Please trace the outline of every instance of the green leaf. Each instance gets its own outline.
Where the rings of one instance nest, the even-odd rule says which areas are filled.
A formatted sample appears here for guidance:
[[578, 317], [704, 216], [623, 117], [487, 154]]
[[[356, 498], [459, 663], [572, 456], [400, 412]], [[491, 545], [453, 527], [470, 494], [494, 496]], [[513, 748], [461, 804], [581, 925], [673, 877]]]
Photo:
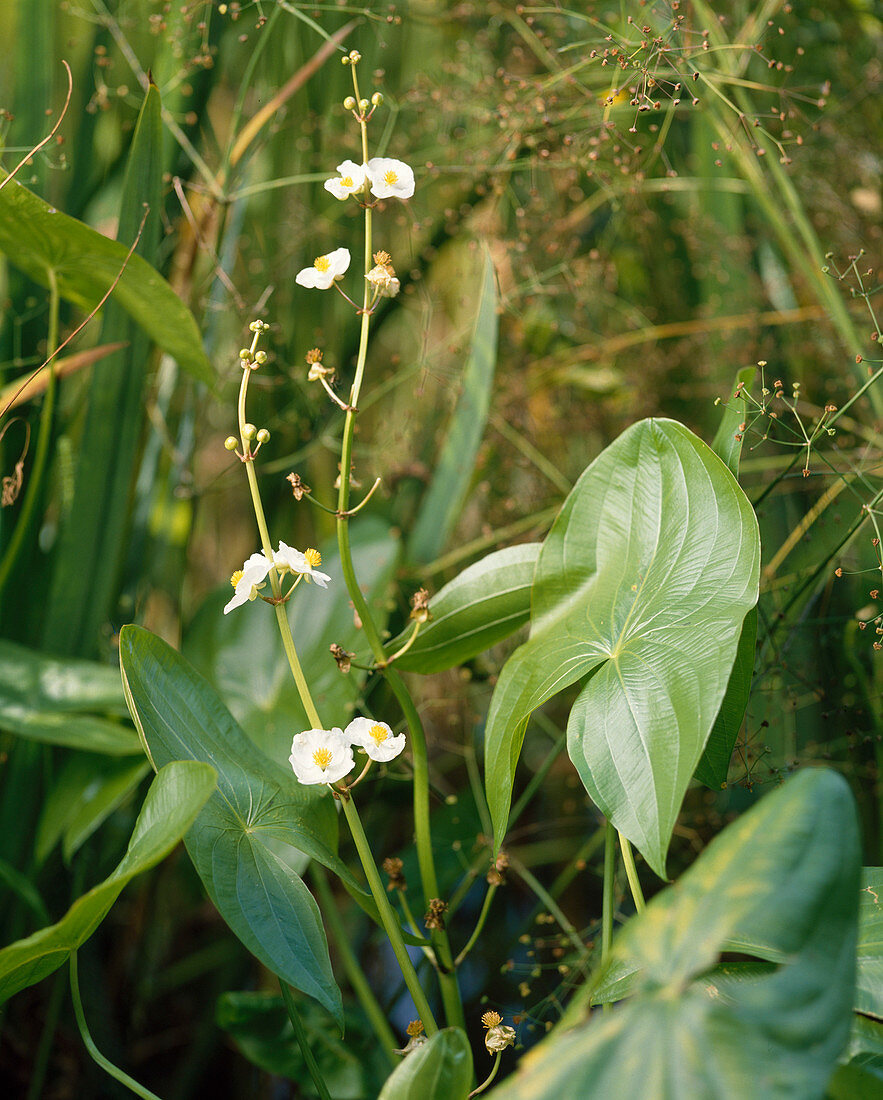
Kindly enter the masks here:
[[333, 979], [324, 930], [316, 903], [301, 878], [306, 857], [317, 859], [359, 890], [358, 884], [336, 854], [337, 819], [329, 793], [299, 784], [289, 769], [264, 756], [241, 730], [214, 690], [180, 654], [145, 630], [127, 624], [120, 635], [121, 665], [129, 707], [154, 767], [175, 759], [209, 760], [218, 772], [218, 787], [186, 838], [186, 847], [208, 893], [227, 924], [254, 955], [283, 980], [319, 1001], [343, 1025], [340, 993]]
[[[494, 552], [467, 568], [439, 591], [430, 601], [431, 620], [422, 627], [414, 644], [395, 664], [400, 670], [423, 673], [437, 673], [463, 663], [506, 638], [528, 621], [530, 613], [530, 591], [540, 543], [527, 543]], [[405, 644], [414, 628], [408, 627], [385, 647], [390, 655]]]
[[[719, 835], [675, 885], [657, 895], [614, 941], [610, 965], [640, 970], [635, 996], [605, 1017], [594, 1016], [570, 1029], [555, 1032], [524, 1060], [524, 1069], [491, 1094], [497, 1100], [582, 1100], [589, 1095], [622, 1100], [730, 1100], [750, 1096], [798, 1100], [820, 1099], [849, 1034], [853, 988], [860, 843], [855, 808], [847, 783], [834, 772], [809, 768], [769, 795]], [[708, 973], [720, 955], [737, 944], [757, 943], [782, 960], [779, 964]]]
[[725, 694], [745, 617], [757, 598], [760, 550], [757, 523], [748, 500], [722, 462], [695, 435], [673, 420], [645, 420], [630, 427], [588, 467], [568, 497], [539, 555], [533, 588], [531, 636], [505, 664], [491, 702], [485, 744], [487, 794], [498, 847], [505, 834], [515, 770], [529, 716], [536, 707], [577, 680], [588, 677], [568, 722], [568, 751], [591, 798], [615, 827], [637, 846], [653, 869], [664, 878], [666, 851], [684, 793], [698, 763]]
[[721, 789], [726, 787], [729, 765], [748, 702], [754, 670], [757, 630], [757, 609], [751, 608], [744, 620], [738, 644], [735, 662], [732, 669], [724, 698], [695, 773], [695, 778], [712, 789]]
[[72, 752], [66, 757], [44, 800], [38, 824], [35, 846], [35, 857], [39, 863], [44, 862], [58, 841], [63, 839], [63, 855], [67, 862], [80, 846], [137, 787], [151, 769], [140, 751], [137, 759], [104, 757], [91, 753]]
[[387, 1079], [377, 1100], [466, 1100], [471, 1087], [473, 1071], [471, 1050], [467, 1036], [461, 1029], [451, 1027], [439, 1031], [405, 1058], [401, 1065]]
[[[309, 1074], [282, 998], [277, 995], [260, 992], [227, 992], [217, 1000], [216, 1023], [229, 1033], [244, 1056], [255, 1065], [269, 1073], [296, 1081], [303, 1096], [318, 1096]], [[298, 1007], [311, 1049], [331, 1095], [336, 1100], [363, 1100], [377, 1095], [380, 1082], [388, 1071], [386, 1061], [378, 1049], [376, 1038], [364, 1019], [347, 1006], [347, 1032], [345, 1041], [336, 1036], [323, 1009], [310, 1002], [302, 1002]]]
[[156, 865], [174, 848], [189, 828], [215, 787], [215, 772], [210, 766], [190, 761], [170, 764], [158, 773], [148, 792], [125, 855], [111, 876], [76, 901], [60, 921], [0, 950], [0, 1004], [20, 990], [41, 980], [60, 966], [89, 938], [110, 910], [123, 888], [132, 878]]
[[[119, 275], [132, 241], [120, 242], [110, 240], [83, 223], [56, 210], [13, 179], [0, 190], [0, 249], [13, 265], [46, 288], [55, 277], [61, 297], [87, 313], [92, 311]], [[153, 340], [198, 380], [213, 385], [215, 373], [203, 350], [200, 335], [193, 316], [162, 276], [146, 261], [134, 254], [129, 260], [111, 296]], [[0, 184], [7, 176], [0, 171]]]
[[[207, 599], [187, 632], [183, 652], [217, 690], [233, 714], [258, 747], [274, 759], [287, 764], [293, 734], [311, 726], [300, 701], [270, 610], [260, 600], [250, 603], [225, 616], [221, 610], [231, 596], [228, 585]], [[350, 651], [363, 647], [362, 631], [355, 627], [352, 608], [342, 577], [336, 544], [322, 545], [323, 568], [332, 578], [327, 589], [302, 584], [287, 608], [298, 655], [318, 711], [327, 726], [346, 726], [368, 674], [354, 667], [347, 676], [340, 673], [328, 650], [334, 641]], [[398, 559], [398, 545], [383, 522], [370, 519], [352, 524], [351, 537], [355, 570], [380, 629], [386, 624], [389, 585]]]
[[462, 386], [436, 466], [432, 481], [422, 501], [408, 545], [409, 556], [414, 562], [425, 563], [435, 558], [446, 543], [458, 519], [475, 473], [475, 463], [489, 411], [497, 354], [498, 322], [495, 274], [490, 255], [486, 250], [476, 320], [468, 358], [462, 375]]
[[93, 662], [56, 659], [10, 642], [0, 641], [0, 727], [25, 739], [118, 756], [140, 755], [141, 749], [136, 732], [129, 725], [89, 712], [94, 711], [124, 714], [124, 701], [117, 674], [111, 669]]
[[867, 867], [863, 869], [859, 908], [859, 938], [857, 958], [857, 984], [855, 1006], [856, 1011], [883, 1020], [883, 868]]
[[738, 476], [742, 448], [743, 434], [742, 426], [746, 416], [746, 398], [735, 396], [740, 384], [745, 392], [749, 391], [756, 373], [755, 367], [746, 367], [737, 372], [729, 401], [724, 405], [722, 419], [711, 445], [711, 449], [727, 466], [734, 477]]

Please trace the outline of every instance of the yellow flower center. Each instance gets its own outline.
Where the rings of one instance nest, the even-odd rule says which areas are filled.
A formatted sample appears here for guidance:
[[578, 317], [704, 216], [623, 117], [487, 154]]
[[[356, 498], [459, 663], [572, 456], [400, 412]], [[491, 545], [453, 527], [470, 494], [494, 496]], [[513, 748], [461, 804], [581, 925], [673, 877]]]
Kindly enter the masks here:
[[394, 170], [390, 169], [386, 173], [383, 178], [385, 183], [389, 186], [393, 186], [397, 182], [398, 178], [397, 174]]
[[502, 1021], [502, 1017], [495, 1011], [489, 1011], [482, 1015], [481, 1020], [482, 1023], [485, 1028], [490, 1028], [499, 1025]]
[[242, 578], [243, 574], [243, 570], [237, 570], [230, 576], [230, 582], [231, 586], [235, 589], [237, 585]]
[[340, 180], [340, 184], [346, 188], [353, 188], [353, 181], [352, 177], [348, 176], [343, 176]]
[[329, 767], [332, 761], [333, 757], [331, 750], [324, 748], [320, 748], [315, 751], [312, 757], [313, 761], [320, 769], [325, 770]]
[[379, 723], [372, 726], [369, 732], [370, 735], [377, 745], [379, 745], [386, 740], [389, 735], [388, 729]]
[[317, 550], [313, 548], [309, 548], [304, 551], [304, 558], [311, 567], [315, 568], [321, 565], [322, 560], [321, 553]]
[[320, 256], [314, 260], [314, 266], [317, 271], [324, 273], [330, 268], [330, 259], [326, 256]]

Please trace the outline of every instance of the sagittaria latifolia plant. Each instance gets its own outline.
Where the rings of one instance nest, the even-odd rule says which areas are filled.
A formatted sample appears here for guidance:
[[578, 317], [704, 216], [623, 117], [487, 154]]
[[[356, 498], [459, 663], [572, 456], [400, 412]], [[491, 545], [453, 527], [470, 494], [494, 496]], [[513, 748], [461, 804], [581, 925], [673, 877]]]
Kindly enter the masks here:
[[[383, 97], [360, 94], [357, 51], [350, 54], [354, 93], [344, 104], [359, 128], [359, 159], [343, 159], [324, 187], [365, 220], [360, 275], [354, 275], [350, 248], [337, 244], [296, 275], [301, 287], [340, 292], [360, 317], [356, 369], [345, 397], [320, 348], [307, 353], [308, 374], [342, 416], [340, 473], [333, 507], [289, 473], [294, 507], [306, 501], [333, 514], [338, 542], [335, 558], [289, 544], [295, 523], [270, 534], [255, 468], [271, 435], [248, 420], [249, 380], [267, 364], [264, 320], [251, 321], [252, 343], [239, 354], [238, 432], [225, 442], [245, 471], [257, 524], [256, 549], [231, 577], [233, 592], [217, 621], [266, 612], [261, 634], [277, 631], [308, 728], [290, 729], [290, 755], [262, 753], [217, 692], [183, 656], [139, 626], [122, 629], [120, 653], [126, 700], [150, 763], [157, 772], [125, 857], [108, 879], [78, 900], [62, 921], [0, 951], [0, 998], [34, 983], [71, 958], [75, 1008], [85, 1033], [76, 975], [76, 950], [100, 922], [127, 881], [163, 858], [180, 837], [219, 914], [258, 961], [275, 974], [316, 1095], [332, 1096], [303, 1024], [308, 997], [325, 1008], [343, 1031], [348, 1023], [325, 932], [337, 914], [322, 871], [312, 878], [321, 906], [303, 878], [311, 864], [334, 872], [356, 904], [383, 929], [414, 1009], [406, 1040], [396, 1036], [358, 958], [338, 939], [345, 974], [391, 1070], [380, 1097], [462, 1100], [491, 1088], [507, 1050], [527, 1036], [512, 1005], [464, 1009], [461, 969], [504, 901], [507, 835], [521, 812], [523, 797], [513, 804], [519, 760], [532, 715], [554, 696], [578, 685], [567, 723], [567, 752], [603, 820], [603, 897], [597, 945], [571, 930], [574, 992], [556, 1027], [492, 1094], [503, 1098], [670, 1097], [822, 1097], [847, 1044], [854, 1013], [879, 1014], [879, 871], [865, 869], [859, 979], [856, 983], [860, 863], [856, 816], [846, 782], [824, 768], [801, 772], [726, 829], [676, 882], [645, 903], [634, 851], [664, 881], [670, 842], [689, 783], [722, 786], [748, 697], [755, 644], [760, 548], [756, 517], [738, 482], [745, 385], [741, 382], [711, 447], [672, 419], [635, 423], [597, 457], [575, 484], [545, 540], [492, 552], [433, 595], [418, 591], [407, 628], [390, 640], [366, 595], [350, 521], [371, 506], [378, 478], [357, 504], [353, 447], [376, 307], [401, 290], [391, 254], [375, 246], [375, 214], [415, 193], [414, 172], [400, 160], [370, 156], [369, 124]], [[477, 918], [464, 928], [455, 896], [442, 889], [436, 863], [427, 740], [418, 708], [401, 673], [432, 674], [464, 663], [529, 623], [529, 635], [501, 668], [484, 727], [484, 791], [489, 827], [486, 888]], [[297, 652], [310, 587], [329, 600], [343, 585], [359, 624], [351, 650], [335, 643], [328, 659], [335, 676], [356, 668], [385, 682], [396, 712], [353, 714], [327, 704]], [[401, 858], [375, 849], [358, 809], [394, 778], [409, 781], [419, 886], [405, 882]], [[618, 869], [623, 868], [635, 912], [615, 938]], [[352, 838], [361, 874], [337, 854], [341, 816]], [[153, 1095], [102, 1059], [106, 1068], [141, 1096]], [[381, 781], [363, 783], [376, 763]]]

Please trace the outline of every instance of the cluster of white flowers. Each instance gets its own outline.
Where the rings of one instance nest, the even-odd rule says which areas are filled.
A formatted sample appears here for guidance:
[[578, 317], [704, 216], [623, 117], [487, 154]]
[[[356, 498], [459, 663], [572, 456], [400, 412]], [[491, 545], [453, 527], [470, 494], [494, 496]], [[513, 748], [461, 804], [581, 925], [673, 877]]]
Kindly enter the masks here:
[[319, 571], [316, 567], [321, 564], [321, 555], [317, 550], [308, 549], [303, 553], [281, 541], [278, 550], [269, 557], [262, 552], [252, 554], [244, 564], [242, 569], [233, 573], [231, 580], [235, 594], [224, 608], [224, 614], [256, 598], [260, 590], [265, 586], [267, 577], [271, 569], [275, 568], [281, 576], [290, 573], [304, 576], [308, 582], [312, 580], [321, 587], [325, 588], [330, 579], [329, 575]]
[[[376, 199], [400, 198], [405, 200], [414, 194], [415, 184], [413, 169], [402, 161], [393, 158], [375, 157], [363, 165], [347, 159], [337, 166], [338, 176], [325, 181], [324, 188], [341, 201], [369, 190]], [[312, 265], [299, 271], [295, 278], [296, 283], [307, 288], [328, 289], [341, 279], [350, 265], [351, 255], [347, 248], [339, 248], [330, 253], [317, 257]], [[367, 277], [382, 296], [392, 297], [398, 291], [398, 280], [391, 276], [378, 286], [379, 271], [376, 267]]]
[[405, 745], [405, 733], [395, 735], [389, 725], [362, 716], [351, 721], [344, 731], [337, 727], [330, 730], [310, 729], [294, 736], [289, 760], [296, 777], [302, 784], [331, 784], [345, 777], [355, 766], [353, 748], [359, 748], [372, 760], [382, 762], [391, 760], [401, 753]]

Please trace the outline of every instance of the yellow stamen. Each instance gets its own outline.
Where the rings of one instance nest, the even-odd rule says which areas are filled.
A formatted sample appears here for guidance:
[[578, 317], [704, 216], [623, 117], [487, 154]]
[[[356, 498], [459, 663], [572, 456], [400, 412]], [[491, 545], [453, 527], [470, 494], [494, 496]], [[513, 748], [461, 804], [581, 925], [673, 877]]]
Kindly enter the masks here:
[[314, 763], [323, 770], [326, 770], [331, 764], [333, 757], [333, 753], [328, 748], [321, 748], [314, 751], [312, 758]]
[[495, 1011], [490, 1011], [483, 1014], [481, 1018], [481, 1022], [485, 1028], [490, 1028], [499, 1025], [502, 1021], [502, 1017]]
[[340, 183], [343, 187], [348, 188], [353, 188], [353, 178], [349, 176], [345, 176], [340, 178]]
[[389, 737], [389, 730], [384, 726], [380, 724], [374, 724], [369, 731], [370, 735], [377, 745], [379, 745]]
[[237, 585], [242, 578], [243, 574], [243, 570], [237, 570], [230, 576], [230, 582], [231, 586], [235, 589]]
[[324, 273], [330, 268], [330, 261], [327, 256], [319, 256], [314, 261], [314, 266], [317, 271]]
[[392, 186], [397, 182], [398, 178], [397, 174], [394, 170], [390, 169], [384, 176], [384, 181], [387, 185]]
[[406, 1033], [413, 1038], [423, 1033], [424, 1029], [423, 1023], [419, 1019], [410, 1022], [406, 1029]]
[[317, 550], [313, 548], [309, 548], [304, 551], [304, 557], [306, 561], [311, 567], [315, 568], [321, 565], [322, 561], [321, 553]]

